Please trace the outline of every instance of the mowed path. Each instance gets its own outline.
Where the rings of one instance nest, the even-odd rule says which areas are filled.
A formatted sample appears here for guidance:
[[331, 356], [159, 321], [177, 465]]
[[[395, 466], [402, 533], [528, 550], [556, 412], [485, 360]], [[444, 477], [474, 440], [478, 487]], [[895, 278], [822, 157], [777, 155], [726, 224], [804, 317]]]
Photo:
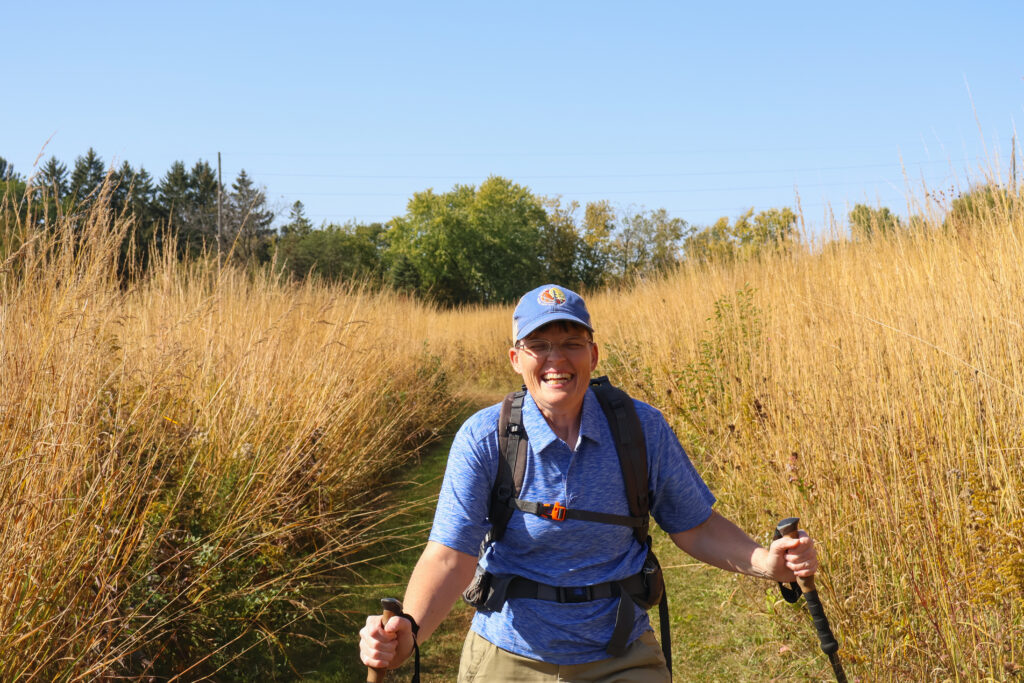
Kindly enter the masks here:
[[[811, 642], [815, 638], [808, 622], [807, 638], [798, 643], [784, 642], [776, 620], [792, 621], [799, 618], [788, 605], [778, 602], [775, 587], [702, 565], [675, 547], [667, 536], [655, 527], [655, 548], [666, 572], [672, 627], [674, 681], [830, 681], [828, 664]], [[302, 680], [321, 683], [365, 681], [366, 670], [358, 660], [357, 632], [367, 614], [379, 611], [381, 597], [402, 597], [407, 580], [427, 538], [452, 436], [448, 436], [423, 456], [420, 463], [407, 471], [405, 480], [395, 483], [384, 506], [402, 512], [389, 521], [391, 534], [374, 548], [373, 555], [360, 570], [355, 585], [343, 587], [353, 595], [345, 599], [335, 644], [325, 658], [304, 668], [309, 674]], [[474, 611], [459, 599], [448, 618], [421, 651], [423, 683], [455, 682], [461, 647]], [[748, 609], [750, 591], [764, 591], [765, 607], [754, 614]], [[412, 662], [388, 676], [388, 681], [400, 682], [412, 679]], [[655, 632], [659, 634], [656, 608], [651, 614]]]

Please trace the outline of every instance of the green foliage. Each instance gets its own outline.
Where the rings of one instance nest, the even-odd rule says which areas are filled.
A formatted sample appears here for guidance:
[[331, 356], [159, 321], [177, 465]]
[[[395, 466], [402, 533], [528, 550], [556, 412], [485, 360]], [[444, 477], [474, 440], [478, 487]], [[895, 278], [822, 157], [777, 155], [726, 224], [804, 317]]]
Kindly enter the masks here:
[[731, 225], [727, 217], [722, 217], [711, 226], [690, 233], [683, 245], [686, 258], [698, 263], [724, 263], [740, 258], [759, 257], [762, 253], [783, 249], [795, 240], [797, 216], [789, 207], [765, 209], [755, 215], [753, 207], [743, 213]]
[[224, 212], [221, 238], [224, 242], [224, 246], [232, 251], [239, 262], [246, 263], [263, 262], [269, 259], [269, 238], [274, 232], [271, 227], [275, 214], [268, 208], [264, 189], [256, 186], [243, 168], [232, 185], [232, 191], [228, 194]]
[[167, 229], [177, 235], [178, 256], [194, 255], [200, 252], [204, 243], [204, 236], [190, 223], [190, 178], [183, 161], [174, 161], [157, 186], [156, 218], [165, 225]]
[[1012, 210], [1019, 201], [1010, 189], [989, 184], [973, 187], [953, 200], [951, 208], [944, 221], [943, 226], [947, 231], [964, 232], [970, 230], [974, 226], [995, 220], [996, 221], [1008, 223]]
[[[182, 665], [190, 666], [189, 679], [216, 674], [220, 681], [272, 680], [289, 672], [287, 657], [283, 655], [312, 621], [302, 602], [305, 585], [280, 580], [293, 573], [302, 555], [285, 532], [269, 533], [263, 528], [221, 539], [238, 487], [246, 485], [244, 472], [223, 481], [223, 495], [208, 500], [199, 494], [195, 480], [183, 472], [177, 488], [168, 488], [147, 519], [147, 554], [137, 557], [123, 608], [139, 615], [140, 626], [147, 621], [146, 627], [164, 632], [161, 649], [138, 651], [125, 661], [125, 675], [167, 678], [184, 673]], [[282, 525], [267, 519], [266, 529], [280, 529]]]
[[788, 206], [781, 209], [773, 208], [759, 212], [750, 223], [745, 220], [741, 228], [738, 222], [734, 229], [741, 248], [747, 254], [757, 254], [764, 250], [776, 250], [795, 239], [797, 216]]
[[511, 301], [526, 288], [541, 280], [545, 274], [540, 245], [542, 230], [547, 222], [547, 216], [539, 199], [526, 188], [501, 177], [491, 176], [478, 187], [457, 184], [449, 193], [437, 194], [430, 190], [418, 193], [409, 201], [406, 215], [395, 219], [387, 235], [389, 262], [407, 271], [410, 266], [416, 271], [419, 293], [444, 304]]
[[884, 236], [893, 234], [901, 225], [899, 217], [891, 213], [887, 207], [873, 208], [863, 204], [856, 204], [849, 214], [849, 223], [853, 239], [868, 240], [875, 236]]
[[695, 232], [684, 241], [684, 251], [686, 259], [700, 264], [729, 262], [736, 257], [736, 249], [732, 236], [728, 218], [722, 217], [716, 221], [713, 225]]
[[295, 201], [289, 212], [289, 222], [282, 226], [280, 230], [282, 235], [287, 236], [294, 234], [300, 236], [307, 235], [313, 228], [312, 224], [306, 216], [304, 204], [300, 201]]
[[579, 229], [575, 216], [579, 209], [579, 203], [574, 201], [563, 207], [558, 199], [547, 199], [543, 201], [547, 209], [547, 221], [541, 226], [540, 245], [540, 257], [544, 271], [543, 279], [547, 281], [576, 285], [584, 281], [584, 274], [579, 267], [585, 243]]
[[328, 280], [337, 281], [382, 277], [382, 261], [384, 226], [379, 223], [366, 225], [350, 222], [343, 225], [330, 224], [320, 229], [312, 229], [308, 221], [304, 216], [301, 205], [293, 208], [292, 221], [282, 230], [283, 234], [276, 242], [277, 259], [286, 271], [299, 278], [303, 278], [313, 273]]
[[41, 215], [40, 219], [45, 224], [51, 219], [67, 212], [70, 205], [70, 181], [66, 165], [52, 155], [42, 166], [35, 180], [38, 191], [38, 199], [42, 205], [40, 211]]
[[41, 168], [37, 182], [40, 186], [50, 192], [53, 197], [59, 200], [63, 198], [68, 194], [70, 189], [69, 178], [66, 165], [61, 162], [55, 157], [51, 156]]
[[76, 222], [97, 201], [107, 202], [109, 219], [130, 218], [128, 234], [121, 249], [121, 273], [135, 275], [145, 272], [151, 251], [173, 237], [178, 258], [194, 258], [206, 250], [227, 254], [242, 264], [264, 264], [275, 255], [288, 273], [300, 279], [314, 273], [329, 280], [372, 279], [446, 305], [511, 301], [538, 282], [558, 282], [587, 292], [666, 272], [681, 261], [684, 243], [688, 257], [706, 261], [759, 252], [766, 245], [782, 244], [792, 236], [793, 214], [787, 209], [744, 215], [731, 227], [726, 220], [698, 234], [681, 218], [671, 217], [665, 209], [617, 210], [607, 201], [561, 204], [560, 200], [536, 196], [526, 187], [494, 175], [478, 186], [458, 185], [441, 194], [429, 189], [412, 195], [405, 214], [384, 225], [332, 224], [315, 230], [301, 202], [294, 203], [278, 238], [264, 190], [242, 169], [228, 191], [219, 183], [213, 166], [201, 159], [190, 168], [175, 160], [157, 182], [144, 168], [135, 169], [126, 161], [108, 172], [94, 149], [76, 158], [72, 172], [53, 156], [41, 167], [30, 198], [21, 180], [6, 161], [0, 160], [0, 176], [9, 200], [3, 222], [24, 221], [30, 199], [34, 220], [42, 226], [63, 215]]
[[713, 315], [707, 319], [710, 327], [698, 343], [698, 357], [674, 373], [674, 400], [686, 425], [688, 441], [695, 444], [707, 443], [706, 434], [714, 432], [714, 427], [705, 422], [710, 414], [719, 419], [728, 419], [737, 413], [738, 408], [749, 403], [756, 412], [762, 409], [756, 398], [744, 392], [744, 385], [751, 385], [753, 360], [759, 352], [763, 327], [762, 322], [763, 314], [754, 299], [755, 290], [748, 285], [732, 294], [724, 296], [715, 301]]
[[24, 225], [27, 215], [27, 186], [24, 180], [4, 158], [0, 156], [0, 232], [0, 258], [11, 248], [9, 235], [20, 225]]
[[652, 211], [641, 210], [623, 215], [621, 226], [614, 239], [615, 273], [621, 280], [628, 282], [647, 274], [664, 272], [675, 266], [678, 262], [681, 242], [690, 231], [688, 224], [682, 218], [671, 218], [664, 208]]
[[615, 213], [609, 202], [603, 200], [588, 203], [585, 208], [582, 237], [583, 243], [581, 247], [578, 268], [581, 280], [587, 287], [596, 288], [603, 286], [611, 279], [610, 266], [613, 254], [612, 236], [615, 228]]
[[77, 207], [81, 208], [89, 200], [94, 199], [106, 176], [104, 163], [94, 149], [90, 147], [85, 155], [77, 157], [70, 177], [69, 192]]
[[19, 175], [14, 172], [14, 166], [1, 156], [0, 158], [0, 182], [7, 182], [18, 179]]
[[186, 192], [185, 196], [187, 203], [186, 211], [187, 221], [191, 230], [200, 235], [209, 236], [216, 235], [217, 229], [217, 204], [219, 187], [216, 172], [208, 162], [200, 160], [193, 167], [188, 175]]

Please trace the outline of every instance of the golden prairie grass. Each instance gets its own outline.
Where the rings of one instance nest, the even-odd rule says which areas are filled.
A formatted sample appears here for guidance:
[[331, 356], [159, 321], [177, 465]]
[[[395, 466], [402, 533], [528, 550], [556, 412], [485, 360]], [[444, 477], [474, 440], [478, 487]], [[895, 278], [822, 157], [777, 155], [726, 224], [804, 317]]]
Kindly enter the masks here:
[[68, 218], [39, 232], [15, 224], [0, 239], [6, 246], [0, 264], [0, 496], [5, 510], [0, 535], [0, 680], [80, 680], [148, 674], [192, 680], [220, 670], [245, 677], [236, 657], [258, 651], [258, 676], [288, 667], [280, 655], [287, 638], [317, 613], [308, 589], [367, 542], [369, 521], [360, 517], [376, 481], [434, 438], [452, 411], [442, 366], [423, 347], [430, 309], [404, 298], [357, 287], [293, 286], [262, 274], [250, 275], [201, 258], [186, 267], [158, 254], [149, 276], [125, 286], [118, 278], [119, 243], [128, 225], [97, 208], [82, 220]]
[[[719, 508], [751, 533], [772, 529], [780, 518], [796, 515], [818, 540], [824, 566], [818, 584], [851, 671], [868, 680], [1008, 680], [1024, 670], [1024, 371], [1024, 201], [1010, 194], [1009, 200], [984, 209], [951, 231], [938, 215], [915, 231], [862, 243], [838, 241], [738, 264], [683, 269], [669, 278], [588, 298], [603, 358], [597, 371], [663, 410], [720, 501]], [[471, 338], [479, 328], [505, 332], [512, 309], [469, 311], [445, 328], [452, 338]], [[811, 657], [816, 647], [810, 623], [782, 617], [774, 621]], [[764, 613], [773, 589], [753, 580], [742, 583], [748, 609]], [[494, 376], [505, 362], [500, 352], [488, 373]]]

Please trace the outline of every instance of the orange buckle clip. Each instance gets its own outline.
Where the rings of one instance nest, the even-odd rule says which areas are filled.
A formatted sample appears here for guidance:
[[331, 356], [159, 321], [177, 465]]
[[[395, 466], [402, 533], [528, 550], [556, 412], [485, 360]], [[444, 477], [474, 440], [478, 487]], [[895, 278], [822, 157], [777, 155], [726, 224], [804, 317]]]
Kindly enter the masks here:
[[566, 517], [566, 511], [567, 509], [558, 502], [551, 504], [549, 514], [546, 516], [555, 521], [564, 521]]

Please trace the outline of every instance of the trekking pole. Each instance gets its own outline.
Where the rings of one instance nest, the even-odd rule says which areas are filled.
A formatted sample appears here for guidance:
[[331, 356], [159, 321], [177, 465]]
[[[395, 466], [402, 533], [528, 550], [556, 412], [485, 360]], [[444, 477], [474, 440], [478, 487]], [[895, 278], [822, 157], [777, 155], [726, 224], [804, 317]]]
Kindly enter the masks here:
[[[385, 598], [381, 600], [382, 612], [382, 628], [394, 616], [403, 614], [403, 610], [401, 602], [394, 598]], [[384, 683], [387, 671], [386, 669], [377, 669], [372, 667], [368, 667], [367, 676], [367, 683]]]
[[[797, 584], [805, 600], [819, 639], [822, 651], [827, 655], [838, 683], [848, 683], [838, 655], [839, 645], [832, 632], [817, 592], [813, 576], [805, 578], [797, 576]], [[785, 537], [794, 538], [799, 538], [798, 528], [799, 518], [788, 518], [781, 521], [776, 528], [775, 538]], [[783, 595], [789, 602], [795, 602], [799, 595], [790, 590], [787, 595], [787, 588], [780, 583]]]

